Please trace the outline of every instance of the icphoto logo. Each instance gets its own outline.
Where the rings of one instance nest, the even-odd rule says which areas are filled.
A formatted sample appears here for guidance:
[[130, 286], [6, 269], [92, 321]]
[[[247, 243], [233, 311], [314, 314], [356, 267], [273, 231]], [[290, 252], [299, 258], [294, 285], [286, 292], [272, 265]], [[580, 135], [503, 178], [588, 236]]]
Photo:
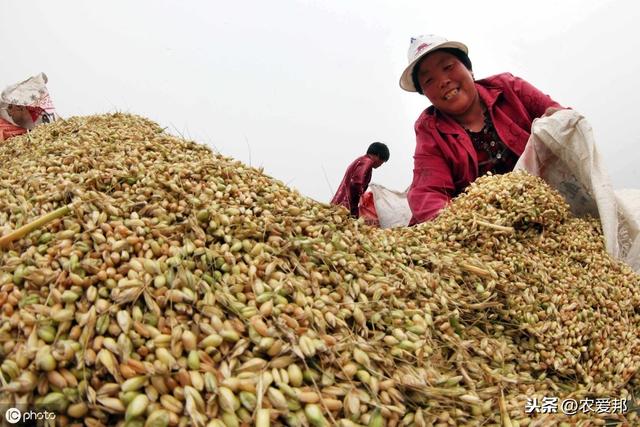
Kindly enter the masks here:
[[22, 416], [21, 412], [19, 409], [15, 408], [10, 408], [6, 411], [5, 416], [6, 420], [11, 424], [15, 424], [19, 422], [21, 420]]
[[33, 411], [31, 410], [23, 412], [17, 408], [10, 408], [6, 411], [5, 416], [6, 420], [11, 424], [15, 424], [21, 422], [28, 423], [33, 421], [54, 420], [56, 419], [56, 415], [54, 412], [46, 411]]

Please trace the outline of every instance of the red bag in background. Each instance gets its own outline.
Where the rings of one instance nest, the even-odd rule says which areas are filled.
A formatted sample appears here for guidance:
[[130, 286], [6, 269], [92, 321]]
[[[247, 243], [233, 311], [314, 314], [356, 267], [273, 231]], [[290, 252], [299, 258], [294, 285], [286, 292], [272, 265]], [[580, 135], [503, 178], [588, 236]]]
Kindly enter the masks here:
[[379, 227], [379, 222], [374, 202], [373, 192], [367, 191], [360, 197], [359, 208], [359, 213], [360, 217], [365, 219], [365, 222], [369, 225]]

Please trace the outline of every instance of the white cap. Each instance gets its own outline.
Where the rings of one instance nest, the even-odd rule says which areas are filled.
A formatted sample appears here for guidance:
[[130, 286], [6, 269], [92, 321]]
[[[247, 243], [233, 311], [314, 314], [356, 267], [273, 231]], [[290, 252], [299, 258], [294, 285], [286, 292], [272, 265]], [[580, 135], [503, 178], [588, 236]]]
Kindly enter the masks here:
[[467, 46], [459, 42], [453, 41], [448, 41], [446, 38], [431, 34], [427, 35], [421, 35], [411, 38], [408, 54], [408, 65], [402, 74], [400, 80], [400, 87], [405, 90], [411, 92], [417, 92], [412, 79], [412, 72], [417, 62], [427, 54], [442, 48], [454, 48], [460, 50], [468, 55], [468, 50]]

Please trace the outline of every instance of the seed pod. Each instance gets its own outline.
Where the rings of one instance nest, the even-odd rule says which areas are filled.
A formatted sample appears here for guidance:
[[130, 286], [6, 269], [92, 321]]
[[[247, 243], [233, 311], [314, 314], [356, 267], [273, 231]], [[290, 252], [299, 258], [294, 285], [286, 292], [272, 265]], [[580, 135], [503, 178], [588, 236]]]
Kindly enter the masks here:
[[356, 361], [365, 367], [368, 368], [370, 367], [370, 361], [369, 357], [365, 352], [358, 348], [353, 349], [353, 356]]
[[182, 334], [181, 338], [184, 348], [188, 351], [192, 351], [196, 349], [197, 343], [197, 339], [195, 335], [191, 331], [187, 330], [185, 330]]
[[115, 414], [121, 413], [124, 414], [126, 410], [126, 408], [121, 400], [116, 398], [108, 397], [98, 397], [97, 400], [100, 405], [104, 407], [107, 412]]
[[47, 379], [50, 384], [60, 389], [66, 388], [68, 384], [64, 377], [59, 372], [55, 371], [49, 371], [47, 374]]
[[217, 347], [222, 343], [223, 339], [224, 338], [220, 335], [216, 334], [212, 334], [200, 341], [199, 346], [201, 348]]
[[289, 378], [289, 383], [294, 387], [298, 387], [302, 385], [303, 380], [303, 376], [302, 371], [298, 365], [293, 363], [287, 367], [287, 371]]
[[127, 407], [125, 415], [125, 420], [129, 420], [133, 418], [137, 417], [143, 414], [149, 404], [149, 400], [147, 396], [143, 394], [139, 394], [131, 401]]
[[59, 412], [65, 412], [65, 411], [69, 404], [69, 401], [63, 393], [56, 392], [52, 392], [47, 394], [43, 399], [38, 402], [38, 406], [52, 411]]
[[242, 390], [239, 394], [239, 398], [242, 405], [244, 407], [248, 410], [251, 411], [255, 410], [257, 400], [255, 394], [249, 392], [243, 391]]
[[229, 388], [225, 387], [218, 387], [218, 401], [220, 406], [223, 411], [233, 413], [239, 408], [241, 404], [239, 400]]
[[265, 368], [267, 364], [267, 363], [264, 359], [258, 358], [252, 358], [246, 362], [238, 368], [238, 372], [248, 371], [250, 372], [254, 372], [259, 371]]
[[174, 397], [167, 394], [165, 394], [160, 397], [160, 402], [163, 407], [167, 410], [172, 413], [179, 414], [183, 412], [183, 406], [181, 402]]
[[353, 316], [356, 321], [360, 326], [364, 327], [366, 324], [366, 318], [364, 314], [360, 308], [356, 305], [353, 311]]
[[49, 325], [44, 325], [40, 327], [39, 327], [37, 332], [39, 337], [44, 341], [47, 343], [52, 343], [55, 338], [55, 332], [56, 332], [53, 326]]
[[280, 390], [270, 386], [267, 390], [267, 396], [270, 402], [274, 408], [282, 410], [288, 410], [287, 404], [287, 400]]
[[218, 388], [218, 384], [216, 379], [214, 375], [210, 372], [206, 372], [204, 375], [204, 381], [206, 390], [211, 393], [216, 392]]
[[304, 413], [308, 422], [312, 425], [316, 427], [323, 427], [328, 426], [328, 422], [324, 417], [320, 408], [317, 404], [307, 404], [304, 409]]
[[316, 348], [313, 339], [312, 339], [305, 335], [304, 335], [300, 338], [299, 343], [300, 349], [305, 356], [309, 358], [315, 356], [316, 352]]
[[220, 335], [225, 341], [236, 342], [240, 339], [240, 337], [238, 333], [234, 330], [227, 329], [225, 330], [220, 331]]
[[343, 404], [345, 409], [345, 413], [350, 416], [359, 417], [360, 415], [360, 400], [357, 394], [353, 390], [346, 394]]
[[46, 350], [44, 352], [40, 351], [36, 357], [36, 365], [40, 370], [48, 372], [55, 370], [57, 365], [56, 361], [52, 354]]
[[105, 349], [101, 349], [97, 355], [97, 359], [119, 383], [122, 381], [121, 376], [119, 372], [117, 362], [115, 358], [111, 352]]
[[156, 357], [164, 364], [170, 369], [172, 369], [175, 364], [176, 366], [176, 361], [175, 359], [167, 349], [163, 348], [158, 348], [156, 351]]
[[79, 403], [71, 404], [67, 409], [67, 415], [68, 415], [73, 418], [83, 418], [88, 412], [88, 407], [86, 403], [84, 402], [77, 402]]
[[316, 392], [308, 391], [304, 392], [299, 390], [296, 394], [297, 399], [301, 402], [306, 403], [316, 403], [320, 401], [320, 397]]
[[147, 382], [147, 378], [143, 376], [138, 376], [131, 378], [122, 383], [120, 387], [123, 392], [135, 391], [145, 386]]
[[168, 427], [170, 424], [170, 414], [165, 410], [158, 409], [160, 410], [155, 410], [150, 413], [145, 422], [144, 427]]

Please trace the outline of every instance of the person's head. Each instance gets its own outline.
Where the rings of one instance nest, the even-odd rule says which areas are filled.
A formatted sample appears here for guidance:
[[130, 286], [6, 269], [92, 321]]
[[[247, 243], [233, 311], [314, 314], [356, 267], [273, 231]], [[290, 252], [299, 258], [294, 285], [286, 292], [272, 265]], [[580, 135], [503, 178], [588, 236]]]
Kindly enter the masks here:
[[30, 129], [33, 125], [33, 120], [31, 115], [26, 106], [11, 104], [7, 105], [7, 112], [16, 125], [26, 129]]
[[389, 160], [390, 155], [388, 147], [384, 143], [378, 142], [374, 142], [369, 146], [366, 154], [374, 158], [373, 168], [377, 168], [387, 161]]
[[441, 37], [432, 35], [412, 37], [408, 54], [409, 64], [401, 76], [400, 85], [404, 90], [424, 94], [437, 109], [455, 116], [469, 107], [477, 97], [477, 91], [475, 87], [472, 69], [472, 64], [467, 54], [468, 50], [464, 44], [447, 40]]

